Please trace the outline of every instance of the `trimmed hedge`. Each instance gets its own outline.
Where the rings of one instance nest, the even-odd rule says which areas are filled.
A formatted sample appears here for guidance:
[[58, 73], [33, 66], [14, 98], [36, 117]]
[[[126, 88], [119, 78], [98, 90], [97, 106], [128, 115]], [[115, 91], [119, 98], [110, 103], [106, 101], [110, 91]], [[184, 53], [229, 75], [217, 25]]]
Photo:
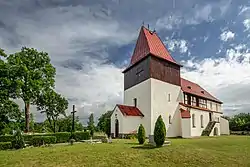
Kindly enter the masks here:
[[90, 139], [90, 133], [88, 132], [75, 132], [74, 134], [76, 142], [77, 141], [86, 140]]
[[57, 139], [57, 143], [65, 143], [69, 141], [71, 134], [70, 132], [58, 132], [54, 134], [53, 134], [56, 138]]
[[10, 142], [0, 142], [0, 150], [3, 150], [12, 149], [12, 143]]
[[40, 146], [46, 144], [55, 144], [56, 142], [56, 137], [54, 136], [34, 136], [32, 139], [31, 144], [36, 147], [36, 146]]
[[[71, 132], [59, 132], [55, 133], [43, 134], [27, 135], [23, 135], [24, 139], [25, 142], [28, 143], [32, 142], [33, 137], [39, 137], [48, 136], [52, 136], [56, 137], [56, 142], [58, 143], [62, 143], [69, 142], [70, 136], [71, 136]], [[82, 140], [86, 140], [90, 139], [90, 134], [87, 130], [86, 132], [82, 131], [80, 132], [74, 132], [75, 140], [78, 141]], [[14, 136], [12, 135], [3, 135], [5, 136], [0, 136], [0, 142], [10, 142], [14, 140]]]
[[4, 136], [0, 136], [0, 142], [10, 142], [14, 140], [14, 136], [12, 135], [2, 135]]

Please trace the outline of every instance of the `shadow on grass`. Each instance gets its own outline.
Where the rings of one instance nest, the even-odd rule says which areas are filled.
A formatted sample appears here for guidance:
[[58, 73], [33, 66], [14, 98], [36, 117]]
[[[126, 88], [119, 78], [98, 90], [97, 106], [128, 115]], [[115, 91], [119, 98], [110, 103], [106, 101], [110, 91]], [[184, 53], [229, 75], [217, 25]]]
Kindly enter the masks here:
[[125, 143], [123, 144], [134, 145], [138, 145], [139, 147], [139, 143], [133, 142], [128, 142], [130, 143]]
[[134, 147], [131, 148], [135, 149], [151, 149], [158, 148], [150, 144], [143, 144], [145, 145], [141, 145]]

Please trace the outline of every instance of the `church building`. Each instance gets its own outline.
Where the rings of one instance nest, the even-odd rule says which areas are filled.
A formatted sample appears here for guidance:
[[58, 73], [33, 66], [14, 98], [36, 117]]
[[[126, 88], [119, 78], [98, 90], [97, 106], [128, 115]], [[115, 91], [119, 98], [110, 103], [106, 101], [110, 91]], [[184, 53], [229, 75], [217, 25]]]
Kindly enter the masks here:
[[140, 124], [144, 126], [146, 133], [146, 137], [153, 137], [155, 123], [159, 115], [161, 115], [165, 124], [167, 137], [179, 137], [188, 138], [205, 135], [210, 136], [225, 134], [229, 134], [229, 128], [228, 121], [222, 117], [223, 113], [222, 108], [222, 102], [197, 84], [181, 77], [180, 71], [181, 65], [175, 61], [155, 31], [151, 31], [143, 26], [142, 25], [137, 42], [129, 66], [123, 71], [124, 75], [124, 103], [116, 105], [111, 116], [111, 132], [112, 136], [121, 138], [131, 134], [136, 133]]

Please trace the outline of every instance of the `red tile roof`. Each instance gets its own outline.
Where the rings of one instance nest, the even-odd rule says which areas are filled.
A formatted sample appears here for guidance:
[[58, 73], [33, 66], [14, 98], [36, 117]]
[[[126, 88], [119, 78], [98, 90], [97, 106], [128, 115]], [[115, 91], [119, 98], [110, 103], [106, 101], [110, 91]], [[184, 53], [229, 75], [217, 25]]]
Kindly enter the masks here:
[[183, 92], [192, 94], [197, 96], [204, 97], [206, 99], [208, 99], [219, 103], [223, 103], [222, 102], [213, 96], [200, 86], [197, 84], [185, 79], [181, 78], [181, 88]]
[[143, 117], [144, 116], [138, 108], [133, 106], [119, 105], [117, 105], [119, 109], [122, 113], [123, 115], [130, 116], [142, 116]]
[[131, 59], [130, 66], [128, 67], [130, 67], [136, 63], [150, 54], [151, 54], [157, 57], [171, 62], [178, 65], [174, 59], [172, 57], [163, 43], [156, 33], [157, 32], [152, 32], [144, 27], [142, 25], [142, 27], [139, 34], [135, 48]]
[[181, 112], [181, 117], [184, 118], [191, 118], [190, 112], [181, 108], [180, 110]]

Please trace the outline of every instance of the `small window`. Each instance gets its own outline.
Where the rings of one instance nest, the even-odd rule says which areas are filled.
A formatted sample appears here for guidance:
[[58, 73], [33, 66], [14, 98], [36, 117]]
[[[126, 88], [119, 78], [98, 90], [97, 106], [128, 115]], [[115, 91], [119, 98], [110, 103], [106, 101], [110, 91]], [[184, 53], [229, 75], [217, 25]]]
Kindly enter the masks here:
[[201, 124], [201, 128], [204, 128], [203, 121], [203, 115], [200, 116]]
[[168, 97], [168, 102], [170, 102], [171, 97], [169, 92]]
[[191, 86], [187, 86], [188, 89], [191, 89]]
[[196, 127], [195, 122], [195, 114], [192, 114], [192, 125], [194, 129]]
[[134, 98], [134, 106], [137, 107], [137, 98]]
[[172, 120], [170, 119], [172, 119], [170, 114], [169, 116], [169, 124], [172, 124]]
[[192, 96], [191, 99], [191, 105], [196, 106], [196, 97]]
[[216, 111], [218, 111], [218, 104], [216, 104]]
[[210, 108], [212, 111], [212, 102], [210, 102]]

